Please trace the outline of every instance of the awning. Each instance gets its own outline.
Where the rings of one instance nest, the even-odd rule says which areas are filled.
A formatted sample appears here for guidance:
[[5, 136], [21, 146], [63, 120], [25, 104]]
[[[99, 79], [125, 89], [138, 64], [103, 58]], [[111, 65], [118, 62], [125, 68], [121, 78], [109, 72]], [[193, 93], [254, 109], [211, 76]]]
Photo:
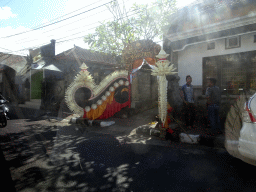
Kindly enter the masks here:
[[44, 69], [54, 71], [63, 72], [61, 70], [54, 65], [52, 64], [49, 65], [42, 68]]

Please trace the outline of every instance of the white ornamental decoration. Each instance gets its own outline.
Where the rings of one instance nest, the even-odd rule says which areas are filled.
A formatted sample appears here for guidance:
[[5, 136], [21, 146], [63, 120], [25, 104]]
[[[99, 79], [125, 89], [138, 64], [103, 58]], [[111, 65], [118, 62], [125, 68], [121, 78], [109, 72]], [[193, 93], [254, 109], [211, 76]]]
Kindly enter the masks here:
[[109, 90], [111, 92], [113, 92], [115, 90], [114, 87], [110, 87]]
[[89, 112], [91, 108], [88, 106], [86, 106], [85, 109], [86, 112]]
[[114, 83], [114, 87], [118, 88], [117, 87], [120, 85], [118, 83]]
[[125, 84], [125, 86], [129, 86], [129, 81], [126, 81]]
[[97, 109], [97, 105], [96, 104], [92, 104], [91, 108], [93, 109]]
[[110, 92], [108, 90], [106, 93], [106, 97], [110, 96]]
[[99, 105], [103, 104], [102, 103], [102, 100], [98, 100], [97, 103]]
[[163, 124], [165, 122], [167, 113], [167, 83], [166, 75], [172, 75], [178, 73], [173, 71], [177, 70], [176, 69], [172, 63], [170, 66], [170, 62], [165, 58], [170, 54], [166, 54], [164, 50], [162, 48], [160, 52], [156, 57], [160, 59], [159, 60], [156, 64], [156, 65], [152, 70], [152, 71], [151, 75], [156, 76], [158, 76], [158, 102], [159, 116]]
[[123, 79], [122, 81], [121, 79], [119, 82], [120, 85], [123, 85], [124, 83]]
[[106, 101], [105, 100], [107, 99], [106, 96], [102, 96], [102, 100]]

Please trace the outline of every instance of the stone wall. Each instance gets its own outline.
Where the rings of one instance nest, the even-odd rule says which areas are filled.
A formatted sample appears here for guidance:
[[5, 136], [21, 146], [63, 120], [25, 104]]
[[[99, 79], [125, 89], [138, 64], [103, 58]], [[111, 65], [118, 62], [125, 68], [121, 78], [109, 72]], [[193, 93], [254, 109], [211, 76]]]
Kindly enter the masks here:
[[132, 100], [131, 108], [132, 108], [137, 112], [142, 110], [146, 110], [153, 107], [154, 106], [156, 106], [158, 97], [158, 89], [157, 78], [151, 75], [151, 68], [146, 65], [134, 74], [134, 78], [132, 79], [131, 92], [131, 102]]
[[180, 96], [180, 91], [179, 82], [180, 78], [176, 75], [168, 75], [166, 77], [168, 81], [168, 91], [167, 95], [169, 104], [173, 107], [178, 110], [182, 110], [181, 109], [183, 102]]

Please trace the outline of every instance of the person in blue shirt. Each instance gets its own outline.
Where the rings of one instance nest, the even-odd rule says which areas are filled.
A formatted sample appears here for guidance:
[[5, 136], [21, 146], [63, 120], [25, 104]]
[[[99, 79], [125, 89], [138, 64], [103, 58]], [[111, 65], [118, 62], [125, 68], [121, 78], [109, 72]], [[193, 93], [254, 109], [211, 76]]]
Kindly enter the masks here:
[[190, 129], [194, 126], [195, 116], [195, 106], [194, 104], [195, 100], [193, 88], [192, 81], [192, 77], [189, 75], [187, 75], [186, 78], [186, 84], [182, 86], [181, 91], [181, 97], [183, 101], [183, 107], [185, 118], [186, 126]]
[[212, 132], [213, 135], [218, 133], [222, 133], [220, 122], [219, 113], [221, 97], [220, 91], [219, 87], [216, 86], [216, 79], [214, 78], [210, 78], [209, 81], [208, 86], [209, 86], [206, 91], [207, 105], [208, 105], [207, 109], [208, 113], [208, 119], [209, 119]]

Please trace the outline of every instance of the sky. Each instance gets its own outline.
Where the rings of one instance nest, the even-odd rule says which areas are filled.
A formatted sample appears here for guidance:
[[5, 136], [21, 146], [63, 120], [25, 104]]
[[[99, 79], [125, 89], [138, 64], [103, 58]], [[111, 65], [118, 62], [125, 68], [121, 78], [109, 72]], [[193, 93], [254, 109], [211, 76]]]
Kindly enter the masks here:
[[[88, 49], [88, 45], [83, 42], [83, 36], [90, 33], [93, 33], [96, 27], [105, 20], [111, 20], [113, 17], [106, 7], [106, 5], [112, 0], [93, 0], [91, 1], [85, 0], [23, 0], [0, 0], [0, 52], [18, 55], [27, 55], [29, 49], [35, 49], [45, 44], [49, 44], [51, 39], [56, 39], [56, 55], [66, 50], [73, 48], [75, 45], [83, 48]], [[142, 0], [138, 1], [134, 0], [118, 0], [121, 8], [124, 3], [127, 9], [132, 6], [133, 3], [144, 4], [150, 3], [154, 0]], [[177, 7], [180, 8], [193, 2], [195, 0], [177, 0]]]

